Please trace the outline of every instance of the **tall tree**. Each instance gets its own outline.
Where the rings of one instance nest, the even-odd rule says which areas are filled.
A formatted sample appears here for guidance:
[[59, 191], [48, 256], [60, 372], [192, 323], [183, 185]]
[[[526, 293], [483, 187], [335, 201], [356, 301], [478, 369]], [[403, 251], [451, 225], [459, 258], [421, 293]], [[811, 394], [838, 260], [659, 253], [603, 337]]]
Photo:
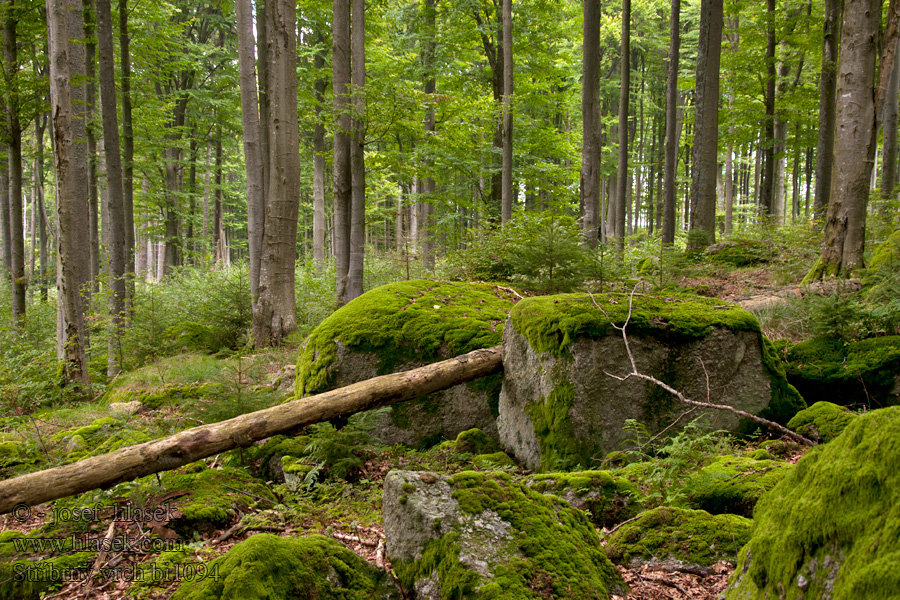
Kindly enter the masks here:
[[87, 199], [87, 167], [84, 148], [77, 140], [84, 139], [83, 115], [77, 114], [72, 105], [83, 102], [84, 94], [77, 82], [84, 66], [84, 53], [77, 43], [71, 43], [70, 39], [79, 37], [82, 30], [82, 8], [80, 0], [47, 0], [47, 10], [50, 66], [50, 94], [58, 201], [59, 244], [58, 261], [60, 266], [58, 270], [60, 323], [57, 349], [61, 351], [64, 382], [90, 386], [90, 379], [86, 359], [87, 331], [84, 318], [88, 299], [83, 295], [90, 277], [90, 248], [84, 241], [89, 235], [89, 219]]
[[26, 288], [24, 239], [23, 230], [22, 157], [22, 130], [20, 116], [20, 106], [18, 77], [19, 73], [19, 63], [17, 47], [17, 29], [18, 15], [14, 0], [5, 0], [4, 37], [4, 76], [6, 87], [6, 121], [8, 144], [9, 191], [8, 195], [9, 209], [9, 249], [12, 289], [12, 313], [14, 322], [21, 326], [24, 322], [26, 314], [25, 292]]
[[876, 61], [878, 37], [881, 19], [880, 0], [845, 0], [839, 57], [834, 160], [832, 175], [832, 193], [825, 220], [824, 240], [821, 257], [807, 276], [807, 280], [834, 275], [849, 276], [855, 269], [863, 266], [867, 204], [875, 152], [877, 144], [878, 118], [896, 55], [900, 3], [891, 1], [883, 42], [878, 78], [876, 86]]
[[122, 114], [122, 185], [125, 220], [125, 240], [127, 285], [126, 294], [133, 298], [133, 280], [135, 273], [135, 233], [133, 175], [134, 143], [131, 91], [131, 66], [130, 37], [128, 23], [128, 7], [127, 0], [118, 0], [121, 80]]
[[666, 96], [664, 182], [663, 187], [663, 217], [661, 241], [663, 245], [674, 245], [675, 232], [677, 180], [677, 163], [679, 139], [677, 123], [678, 119], [678, 94], [677, 81], [679, 65], [680, 45], [680, 0], [672, 0], [670, 19], [670, 41], [667, 72]]
[[512, 106], [513, 96], [513, 49], [512, 26], [512, 0], [502, 0], [502, 24], [503, 36], [502, 41], [503, 63], [503, 97], [502, 101], [503, 131], [501, 204], [501, 224], [511, 219], [514, 195], [513, 184], [513, 110]]
[[762, 156], [762, 171], [759, 203], [761, 214], [770, 217], [775, 215], [775, 155], [774, 136], [775, 114], [776, 80], [776, 33], [775, 28], [776, 18], [776, 0], [768, 0], [766, 18], [767, 33], [765, 95], [764, 94], [765, 114]]
[[630, 88], [630, 50], [631, 0], [623, 0], [622, 9], [622, 27], [620, 65], [621, 69], [619, 111], [618, 140], [618, 161], [615, 223], [615, 237], [617, 250], [621, 252], [624, 248], [626, 207], [629, 175], [628, 164], [628, 123]]
[[822, 219], [829, 204], [831, 192], [832, 169], [834, 161], [834, 145], [836, 106], [838, 52], [839, 48], [841, 13], [843, 2], [839, 0], [824, 0], [824, 32], [822, 49], [821, 70], [819, 82], [819, 113], [815, 181], [814, 214], [817, 219]]
[[292, 0], [270, 0], [266, 7], [268, 44], [267, 63], [268, 70], [269, 132], [269, 174], [261, 255], [259, 294], [253, 308], [253, 334], [256, 347], [277, 345], [296, 328], [295, 269], [300, 173], [297, 92], [296, 2]]
[[893, 69], [889, 80], [883, 105], [883, 153], [881, 183], [881, 197], [885, 200], [895, 197], [894, 192], [896, 183], [897, 167], [898, 143], [898, 111], [900, 107], [900, 60], [895, 60]]
[[118, 125], [111, 4], [110, 0], [97, 0], [97, 27], [100, 75], [101, 105], [107, 180], [109, 231], [109, 276], [111, 291], [109, 304], [112, 326], [109, 341], [109, 355], [107, 374], [112, 377], [121, 372], [123, 363], [121, 341], [125, 320], [126, 282], [126, 217], [123, 195], [122, 166]]
[[333, 161], [334, 173], [333, 186], [334, 228], [333, 243], [336, 262], [336, 304], [341, 307], [346, 301], [350, 255], [350, 221], [352, 186], [351, 179], [350, 138], [351, 28], [350, 16], [351, 10], [351, 0], [333, 0], [332, 69], [333, 109], [335, 121], [333, 139]]
[[[322, 74], [317, 77], [314, 86], [316, 102], [315, 111], [316, 116], [313, 134], [313, 255], [315, 267], [320, 270], [324, 268], [325, 260], [325, 202], [326, 136], [325, 127], [322, 121], [322, 114], [327, 84], [327, 78]], [[323, 73], [325, 65], [324, 35], [319, 31], [316, 38], [317, 48], [314, 58], [314, 66], [317, 73]]]
[[436, 0], [425, 0], [423, 7], [424, 34], [421, 41], [421, 58], [424, 82], [423, 91], [428, 99], [423, 123], [425, 135], [424, 146], [426, 154], [425, 176], [419, 179], [420, 193], [417, 201], [412, 209], [415, 214], [416, 233], [422, 249], [423, 262], [428, 270], [434, 270], [434, 234], [432, 225], [433, 199], [436, 187], [433, 176], [434, 162], [434, 136], [436, 124], [434, 105], [436, 89], [435, 57], [436, 47]]
[[715, 224], [717, 199], [716, 180], [718, 169], [718, 116], [720, 63], [723, 21], [723, 0], [702, 0], [701, 4], [699, 45], [697, 58], [694, 139], [692, 160], [691, 213], [690, 231], [695, 232], [689, 239], [689, 249], [699, 249], [715, 242]]
[[596, 247], [599, 239], [600, 193], [600, 142], [599, 138], [600, 102], [599, 94], [600, 74], [599, 58], [601, 5], [600, 0], [584, 0], [583, 65], [582, 88], [582, 119], [583, 129], [580, 186], [581, 203], [583, 210], [583, 228], [586, 247]]
[[351, 104], [353, 113], [351, 121], [350, 154], [351, 184], [350, 239], [350, 253], [347, 276], [347, 290], [345, 301], [353, 300], [363, 293], [363, 278], [365, 239], [365, 204], [366, 172], [364, 152], [365, 132], [366, 128], [365, 119], [365, 0], [352, 0], [351, 78], [352, 94]]

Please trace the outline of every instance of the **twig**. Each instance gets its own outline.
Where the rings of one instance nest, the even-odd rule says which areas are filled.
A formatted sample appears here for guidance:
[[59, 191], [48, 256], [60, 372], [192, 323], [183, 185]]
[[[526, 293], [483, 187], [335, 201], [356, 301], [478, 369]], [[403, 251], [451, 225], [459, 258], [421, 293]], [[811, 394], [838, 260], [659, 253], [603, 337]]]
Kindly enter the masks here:
[[107, 556], [108, 552], [107, 548], [110, 547], [115, 531], [116, 520], [114, 518], [111, 522], [100, 546], [100, 551], [88, 575], [84, 581], [85, 589], [90, 590], [92, 587], [93, 574], [99, 570]]
[[676, 589], [690, 599], [691, 596], [689, 592], [683, 587], [679, 584], [674, 582], [669, 581], [664, 578], [658, 578], [646, 575], [638, 574], [638, 577], [646, 581], [662, 584]]
[[620, 331], [622, 336], [631, 365], [632, 371], [623, 377], [617, 376], [605, 371], [606, 375], [617, 380], [622, 381], [635, 377], [655, 384], [675, 396], [684, 403], [694, 406], [728, 411], [732, 413], [752, 420], [769, 428], [773, 429], [797, 442], [807, 446], [816, 446], [816, 442], [798, 434], [777, 423], [730, 406], [688, 399], [684, 394], [656, 378], [639, 372], [627, 338], [626, 329], [632, 313], [635, 286], [630, 296], [628, 314], [622, 327], [615, 325], [604, 310], [596, 302], [592, 294], [590, 296], [595, 305], [608, 319], [612, 327]]
[[384, 569], [385, 567], [384, 563], [385, 543], [384, 539], [379, 539], [376, 551], [375, 561], [375, 565], [377, 568]]
[[622, 526], [629, 523], [634, 521], [642, 517], [648, 511], [643, 511], [635, 516], [619, 523], [614, 527], [608, 531], [608, 535], [613, 533]]
[[224, 484], [220, 484], [224, 487], [233, 491], [235, 491], [256, 499], [262, 501], [268, 502], [274, 506], [276, 506], [275, 502], [271, 500], [234, 487], [229, 486]]
[[697, 407], [693, 407], [684, 412], [680, 415], [670, 424], [658, 433], [652, 437], [647, 441], [645, 445], [649, 445], [671, 428], [682, 418], [687, 415], [697, 410]]
[[524, 298], [513, 289], [508, 287], [497, 285], [497, 288], [511, 293], [520, 299]]
[[376, 547], [379, 545], [379, 541], [375, 541], [367, 540], [355, 535], [350, 535], [339, 532], [333, 532], [332, 537], [341, 541], [356, 543], [367, 546], [372, 546]]

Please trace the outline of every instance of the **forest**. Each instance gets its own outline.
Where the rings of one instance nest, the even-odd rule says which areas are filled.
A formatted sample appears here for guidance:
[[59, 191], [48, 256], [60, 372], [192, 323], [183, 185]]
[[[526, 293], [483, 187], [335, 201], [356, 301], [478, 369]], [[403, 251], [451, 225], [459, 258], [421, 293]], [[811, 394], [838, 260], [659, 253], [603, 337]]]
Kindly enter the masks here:
[[447, 0], [234, 0], [0, 0], [3, 29], [0, 142], [0, 598], [404, 598], [897, 598], [900, 504], [900, 324], [900, 2], [868, 0]]

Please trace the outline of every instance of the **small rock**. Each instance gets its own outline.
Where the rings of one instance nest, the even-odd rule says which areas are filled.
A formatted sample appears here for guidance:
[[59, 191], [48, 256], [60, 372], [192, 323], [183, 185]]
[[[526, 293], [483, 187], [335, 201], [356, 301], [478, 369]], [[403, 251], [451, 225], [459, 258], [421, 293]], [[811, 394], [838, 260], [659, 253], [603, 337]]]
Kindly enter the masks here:
[[141, 412], [144, 408], [142, 402], [135, 400], [135, 401], [116, 403], [110, 403], [109, 406], [110, 412], [118, 414], [132, 415]]

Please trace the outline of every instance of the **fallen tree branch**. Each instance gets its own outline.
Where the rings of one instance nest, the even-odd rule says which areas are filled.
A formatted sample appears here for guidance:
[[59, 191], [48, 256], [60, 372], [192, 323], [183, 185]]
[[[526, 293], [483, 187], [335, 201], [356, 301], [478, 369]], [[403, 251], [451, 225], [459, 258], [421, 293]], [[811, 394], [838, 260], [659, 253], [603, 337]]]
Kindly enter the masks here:
[[[607, 318], [613, 328], [621, 332], [627, 354], [631, 365], [632, 371], [624, 376], [618, 376], [605, 371], [607, 376], [620, 381], [625, 381], [633, 377], [645, 380], [655, 384], [676, 397], [684, 403], [693, 406], [727, 411], [742, 417], [748, 418], [768, 428], [776, 431], [803, 445], [814, 447], [817, 443], [794, 432], [778, 423], [730, 406], [693, 400], [688, 398], [682, 393], [669, 385], [651, 376], [639, 372], [626, 333], [626, 329], [632, 314], [634, 293], [638, 286], [634, 287], [629, 297], [629, 309], [624, 323], [620, 326], [615, 324], [608, 314], [596, 301], [593, 294], [589, 293], [593, 303]], [[707, 373], [707, 390], [709, 390], [708, 379]], [[706, 366], [701, 362], [705, 372]]]
[[89, 458], [67, 465], [27, 474], [0, 482], [0, 514], [6, 514], [19, 505], [30, 506], [172, 469], [238, 447], [248, 447], [253, 443], [280, 433], [291, 432], [312, 424], [410, 400], [500, 371], [502, 367], [500, 346], [477, 350], [467, 354], [408, 371], [378, 377], [313, 396], [296, 400], [221, 422], [193, 428], [162, 439], [124, 448], [110, 453]]

